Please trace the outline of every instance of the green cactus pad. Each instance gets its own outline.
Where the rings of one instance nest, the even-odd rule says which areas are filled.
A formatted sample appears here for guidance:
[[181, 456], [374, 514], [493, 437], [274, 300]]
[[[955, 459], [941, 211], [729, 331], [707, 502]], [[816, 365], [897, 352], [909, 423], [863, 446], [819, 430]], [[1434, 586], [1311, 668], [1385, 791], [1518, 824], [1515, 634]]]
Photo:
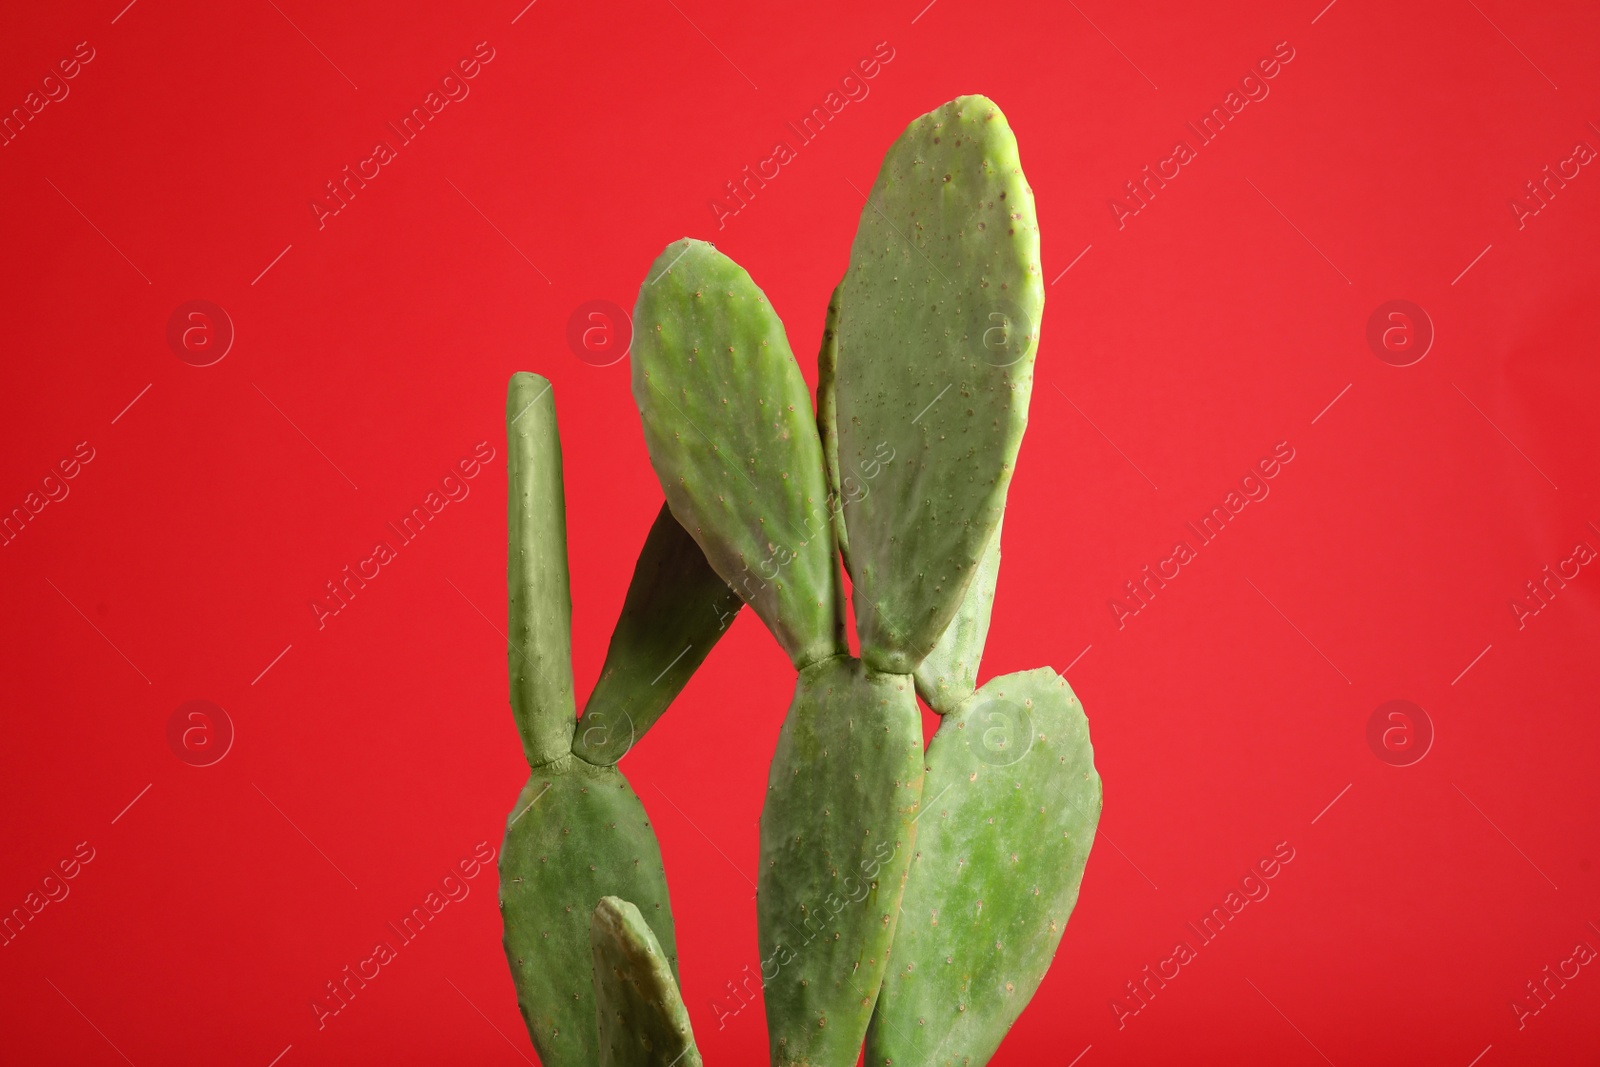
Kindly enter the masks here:
[[572, 743], [573, 753], [597, 766], [615, 764], [667, 709], [734, 619], [743, 602], [714, 571], [698, 546], [664, 504], [645, 540], [597, 683], [590, 695]]
[[618, 769], [595, 766], [569, 755], [535, 769], [510, 815], [500, 861], [500, 905], [505, 930], [504, 943], [525, 1024], [544, 1067], [591, 1067], [600, 1060], [591, 965], [590, 924], [595, 905], [602, 897], [617, 896], [635, 902], [659, 941], [667, 966], [676, 968], [675, 936], [659, 847], [642, 805]]
[[837, 656], [802, 670], [772, 761], [760, 824], [761, 860], [758, 883], [758, 924], [771, 1059], [774, 1066], [854, 1067], [886, 966], [912, 844], [923, 770], [920, 717], [910, 677], [878, 674], [851, 657]]
[[593, 911], [590, 928], [600, 1067], [702, 1067], [703, 1062], [695, 1046], [690, 1021], [673, 973], [652, 930], [636, 906], [615, 896], [603, 897]]
[[830, 504], [835, 534], [847, 569], [849, 565], [848, 535], [842, 512], [847, 501], [860, 494], [859, 482], [853, 479], [849, 486], [843, 486], [838, 458], [837, 404], [835, 386], [837, 351], [837, 327], [843, 282], [831, 294], [826, 315], [822, 342], [819, 350], [816, 413], [818, 431], [822, 445], [830, 492]]
[[869, 456], [885, 441], [897, 457], [862, 500], [845, 508], [863, 660], [877, 669], [907, 674], [931, 651], [956, 611], [998, 523], [1025, 425], [1044, 295], [1033, 196], [1024, 178], [1014, 137], [1000, 109], [981, 95], [959, 98], [914, 121], [890, 149], [864, 209], [852, 249], [838, 325], [837, 416], [841, 470]]
[[650, 456], [674, 515], [697, 541], [718, 573], [760, 616], [798, 668], [840, 651], [835, 631], [837, 568], [822, 455], [807, 387], [793, 359], [782, 325], [765, 296], [743, 269], [707, 243], [685, 239], [667, 246], [642, 284], [634, 315], [633, 388]]
[[867, 1043], [866, 1067], [980, 1065], [986, 1063], [1045, 976], [1075, 903], [1101, 808], [1101, 791], [1083, 710], [1065, 682], [1047, 667], [994, 679], [943, 721], [927, 751], [925, 797], [889, 973], [884, 980]]
[[508, 507], [509, 540], [508, 553], [509, 651], [510, 701], [528, 762], [535, 766], [569, 753], [576, 722], [571, 661], [571, 602], [567, 555], [561, 449], [553, 395], [548, 379], [522, 371], [511, 377], [507, 393]]
[[918, 692], [931, 708], [940, 715], [947, 714], [973, 694], [990, 623], [1001, 558], [1002, 524], [998, 524], [958, 610], [933, 650], [918, 666], [914, 674]]

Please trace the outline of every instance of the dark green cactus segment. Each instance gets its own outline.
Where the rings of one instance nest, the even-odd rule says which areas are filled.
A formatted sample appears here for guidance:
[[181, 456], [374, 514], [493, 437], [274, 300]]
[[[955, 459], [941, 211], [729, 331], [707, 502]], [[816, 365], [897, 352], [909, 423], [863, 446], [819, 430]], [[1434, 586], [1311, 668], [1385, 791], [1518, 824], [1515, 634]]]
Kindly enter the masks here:
[[843, 485], [838, 457], [837, 404], [836, 395], [837, 329], [843, 282], [831, 294], [827, 310], [823, 335], [818, 357], [818, 376], [816, 410], [818, 431], [823, 450], [830, 491], [831, 511], [835, 534], [847, 569], [849, 565], [848, 535], [842, 512], [845, 503], [860, 493], [860, 486], [853, 481], [850, 486]]
[[505, 930], [504, 944], [524, 1020], [543, 1067], [592, 1067], [600, 1061], [591, 966], [590, 923], [596, 902], [608, 895], [634, 901], [656, 936], [668, 967], [676, 968], [675, 936], [659, 847], [642, 805], [617, 768], [593, 766], [569, 754], [534, 771], [510, 815], [500, 861], [500, 904]]
[[866, 1065], [984, 1065], [1032, 996], [1050, 964], [1076, 900], [1101, 808], [1101, 791], [1083, 710], [1065, 683], [1047, 667], [994, 679], [943, 721], [927, 751], [926, 807], [918, 823], [915, 851], [893, 946], [892, 967], [884, 980], [867, 1043]]
[[860, 220], [844, 285], [838, 328], [837, 415], [840, 468], [868, 459], [884, 441], [897, 457], [872, 484], [870, 494], [845, 508], [863, 659], [878, 670], [908, 673], [931, 651], [954, 614], [1000, 519], [1026, 420], [1044, 295], [1034, 201], [1021, 168], [1015, 139], [1001, 111], [988, 99], [971, 95], [953, 101], [914, 121], [889, 150]]
[[508, 583], [510, 700], [527, 759], [533, 767], [569, 753], [576, 722], [571, 661], [571, 603], [567, 553], [561, 449], [551, 384], [541, 376], [520, 371], [510, 379], [507, 398], [508, 507], [509, 537], [507, 572]]
[[957, 612], [934, 648], [917, 667], [914, 675], [918, 692], [933, 710], [941, 715], [947, 714], [973, 694], [990, 623], [1001, 557], [1001, 524], [998, 524]]
[[634, 315], [633, 386], [651, 459], [674, 515], [701, 546], [715, 570], [756, 611], [798, 667], [841, 651], [835, 635], [835, 556], [823, 461], [808, 388], [794, 361], [782, 325], [763, 293], [744, 270], [707, 243], [685, 239], [667, 246], [641, 287]]
[[600, 1067], [702, 1067], [703, 1062], [694, 1043], [690, 1021], [673, 973], [650, 926], [636, 906], [615, 896], [602, 897], [592, 913], [590, 928]]
[[758, 883], [758, 927], [772, 1065], [855, 1067], [889, 953], [914, 836], [923, 769], [920, 716], [910, 676], [877, 674], [852, 657], [838, 656], [803, 669], [773, 757], [760, 825], [761, 861]]
[[700, 547], [663, 505], [645, 540], [598, 681], [587, 702], [572, 743], [572, 751], [586, 761], [600, 765], [615, 764], [667, 709], [734, 619], [743, 603], [708, 563]]

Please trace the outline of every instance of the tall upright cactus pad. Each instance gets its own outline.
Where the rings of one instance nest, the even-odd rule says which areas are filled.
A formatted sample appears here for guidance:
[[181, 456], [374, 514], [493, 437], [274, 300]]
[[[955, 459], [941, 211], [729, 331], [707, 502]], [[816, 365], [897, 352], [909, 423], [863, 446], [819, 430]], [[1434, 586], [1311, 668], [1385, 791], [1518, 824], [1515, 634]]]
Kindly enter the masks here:
[[694, 1042], [691, 1025], [671, 967], [651, 927], [635, 904], [612, 896], [602, 897], [592, 913], [590, 932], [600, 1067], [702, 1067], [702, 1060]]
[[599, 678], [588, 699], [572, 743], [572, 751], [582, 759], [600, 765], [615, 764], [662, 715], [725, 632], [743, 603], [708, 563], [700, 547], [663, 505], [644, 542]]
[[840, 651], [836, 632], [836, 562], [822, 455], [807, 387], [794, 360], [781, 322], [763, 293], [744, 270], [707, 243], [685, 239], [670, 244], [652, 266], [635, 305], [631, 379], [651, 459], [674, 515], [698, 542], [715, 570], [760, 616], [798, 668]]
[[855, 1067], [889, 954], [914, 835], [923, 774], [920, 718], [910, 677], [876, 674], [851, 657], [838, 656], [803, 669], [773, 757], [761, 820], [761, 862], [758, 881], [758, 924], [772, 1065], [776, 1067]]
[[1001, 558], [1001, 524], [997, 524], [976, 572], [956, 613], [932, 651], [923, 659], [914, 672], [918, 692], [933, 710], [941, 715], [947, 714], [973, 694], [990, 624]]
[[539, 375], [519, 371], [509, 382], [506, 410], [509, 482], [508, 505], [508, 564], [509, 640], [508, 657], [511, 705], [530, 765], [554, 759], [569, 752], [575, 715], [571, 658], [571, 604], [567, 554], [561, 448], [551, 384]]
[[954, 615], [999, 521], [1025, 423], [1044, 296], [1035, 205], [1022, 171], [1015, 139], [1000, 109], [983, 96], [961, 97], [912, 122], [889, 151], [864, 208], [852, 249], [839, 315], [836, 393], [840, 467], [865, 458], [886, 440], [898, 456], [862, 500], [845, 509], [863, 660], [879, 670], [908, 674], [931, 651]]
[[884, 980], [867, 1043], [866, 1066], [960, 1067], [985, 1064], [1044, 978], [1074, 906], [1101, 809], [1101, 791], [1083, 710], [1065, 682], [1047, 667], [993, 679], [943, 720], [927, 752], [925, 792], [931, 801], [921, 817], [888, 976]]
[[594, 766], [570, 754], [575, 728], [570, 659], [571, 638], [563, 488], [555, 409], [548, 382], [536, 375], [518, 374], [509, 382], [507, 412], [510, 511], [508, 567], [511, 694], [514, 714], [532, 772], [509, 816], [500, 859], [500, 903], [505, 931], [504, 944], [525, 1022], [545, 1067], [594, 1067], [598, 1054], [590, 964], [589, 924], [595, 901], [610, 894], [636, 901], [658, 937], [669, 963], [675, 962], [675, 940], [659, 847], [639, 800], [616, 768]]

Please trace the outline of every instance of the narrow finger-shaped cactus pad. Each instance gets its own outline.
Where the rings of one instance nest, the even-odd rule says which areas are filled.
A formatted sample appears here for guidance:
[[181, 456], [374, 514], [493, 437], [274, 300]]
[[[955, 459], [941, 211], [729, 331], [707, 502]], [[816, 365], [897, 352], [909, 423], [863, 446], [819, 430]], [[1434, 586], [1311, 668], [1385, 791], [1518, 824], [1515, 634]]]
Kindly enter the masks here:
[[1074, 906], [1101, 809], [1101, 791], [1083, 710], [1066, 683], [1047, 667], [993, 679], [942, 723], [927, 751], [926, 806], [921, 818], [889, 971], [884, 980], [867, 1045], [867, 1067], [911, 1064], [941, 1067], [985, 1064], [1044, 978]]
[[576, 721], [571, 660], [571, 603], [567, 553], [561, 448], [551, 384], [539, 375], [520, 371], [512, 376], [508, 388], [506, 416], [508, 461], [508, 578], [510, 702], [530, 766], [554, 759], [569, 752]]
[[990, 623], [1001, 557], [1002, 523], [997, 525], [959, 608], [936, 645], [914, 672], [918, 692], [935, 712], [944, 716], [973, 694]]
[[830, 492], [830, 509], [835, 533], [847, 569], [850, 564], [847, 531], [841, 509], [849, 499], [860, 494], [860, 484], [853, 478], [849, 487], [842, 484], [838, 453], [837, 406], [835, 385], [837, 353], [837, 329], [842, 283], [830, 295], [818, 360], [818, 377], [816, 407], [817, 425], [823, 451]]
[[761, 617], [798, 668], [835, 653], [835, 557], [823, 462], [809, 391], [795, 363], [781, 323], [767, 299], [742, 268], [707, 243], [685, 239], [667, 246], [642, 284], [634, 316], [633, 389], [651, 459], [674, 515], [700, 544], [714, 568]]
[[504, 945], [517, 991], [519, 1008], [544, 1067], [592, 1067], [599, 1061], [591, 964], [590, 923], [596, 903], [608, 894], [633, 901], [656, 935], [669, 967], [676, 967], [675, 939], [666, 883], [658, 843], [641, 803], [616, 767], [596, 767], [569, 754], [534, 770], [510, 814], [500, 861], [500, 905], [504, 926]]
[[738, 613], [743, 603], [708, 563], [700, 547], [663, 505], [644, 542], [599, 678], [587, 702], [571, 748], [582, 760], [601, 765], [615, 764], [655, 722], [678, 695]]
[[1033, 196], [1022, 172], [1015, 139], [999, 108], [983, 96], [961, 97], [914, 121], [889, 150], [861, 216], [845, 281], [838, 328], [837, 413], [841, 470], [870, 455], [884, 441], [897, 457], [862, 500], [845, 508], [863, 660], [880, 670], [909, 673], [932, 649], [954, 614], [999, 520], [1026, 421], [1044, 294]]
[[771, 1060], [775, 1067], [855, 1067], [886, 965], [912, 845], [923, 770], [920, 717], [910, 676], [881, 675], [842, 655], [802, 670], [772, 761], [760, 825], [761, 857], [758, 890], [758, 925]]
[[694, 1043], [690, 1020], [673, 973], [652, 930], [636, 906], [615, 896], [603, 897], [593, 911], [590, 928], [600, 1067], [701, 1067], [703, 1062]]

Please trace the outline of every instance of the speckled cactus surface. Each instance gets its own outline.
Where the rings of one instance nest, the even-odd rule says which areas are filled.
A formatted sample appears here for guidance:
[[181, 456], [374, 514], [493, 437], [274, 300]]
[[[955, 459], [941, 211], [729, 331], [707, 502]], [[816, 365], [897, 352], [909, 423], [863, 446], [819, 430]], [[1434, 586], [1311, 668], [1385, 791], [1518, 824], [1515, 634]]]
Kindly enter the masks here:
[[[511, 480], [509, 561], [511, 702], [531, 774], [508, 818], [500, 875], [506, 949], [528, 1031], [545, 1065], [700, 1065], [677, 977], [678, 960], [660, 846], [618, 762], [670, 705], [746, 603], [796, 668], [795, 689], [771, 760], [760, 822], [757, 928], [771, 1063], [786, 1067], [967, 1065], [987, 1063], [1045, 976], [1077, 898], [1102, 804], [1085, 714], [1064, 679], [1047, 667], [978, 681], [1000, 574], [1002, 514], [1026, 424], [1044, 298], [1038, 224], [1013, 132], [993, 101], [968, 95], [915, 119], [889, 150], [862, 212], [844, 277], [827, 299], [815, 399], [794, 359], [780, 314], [749, 273], [710, 244], [688, 238], [668, 244], [645, 274], [633, 316], [632, 390], [665, 503], [646, 537], [597, 685], [576, 719], [560, 449], [549, 382], [531, 373], [513, 377], [506, 407]], [[918, 695], [941, 719], [925, 749]]]

